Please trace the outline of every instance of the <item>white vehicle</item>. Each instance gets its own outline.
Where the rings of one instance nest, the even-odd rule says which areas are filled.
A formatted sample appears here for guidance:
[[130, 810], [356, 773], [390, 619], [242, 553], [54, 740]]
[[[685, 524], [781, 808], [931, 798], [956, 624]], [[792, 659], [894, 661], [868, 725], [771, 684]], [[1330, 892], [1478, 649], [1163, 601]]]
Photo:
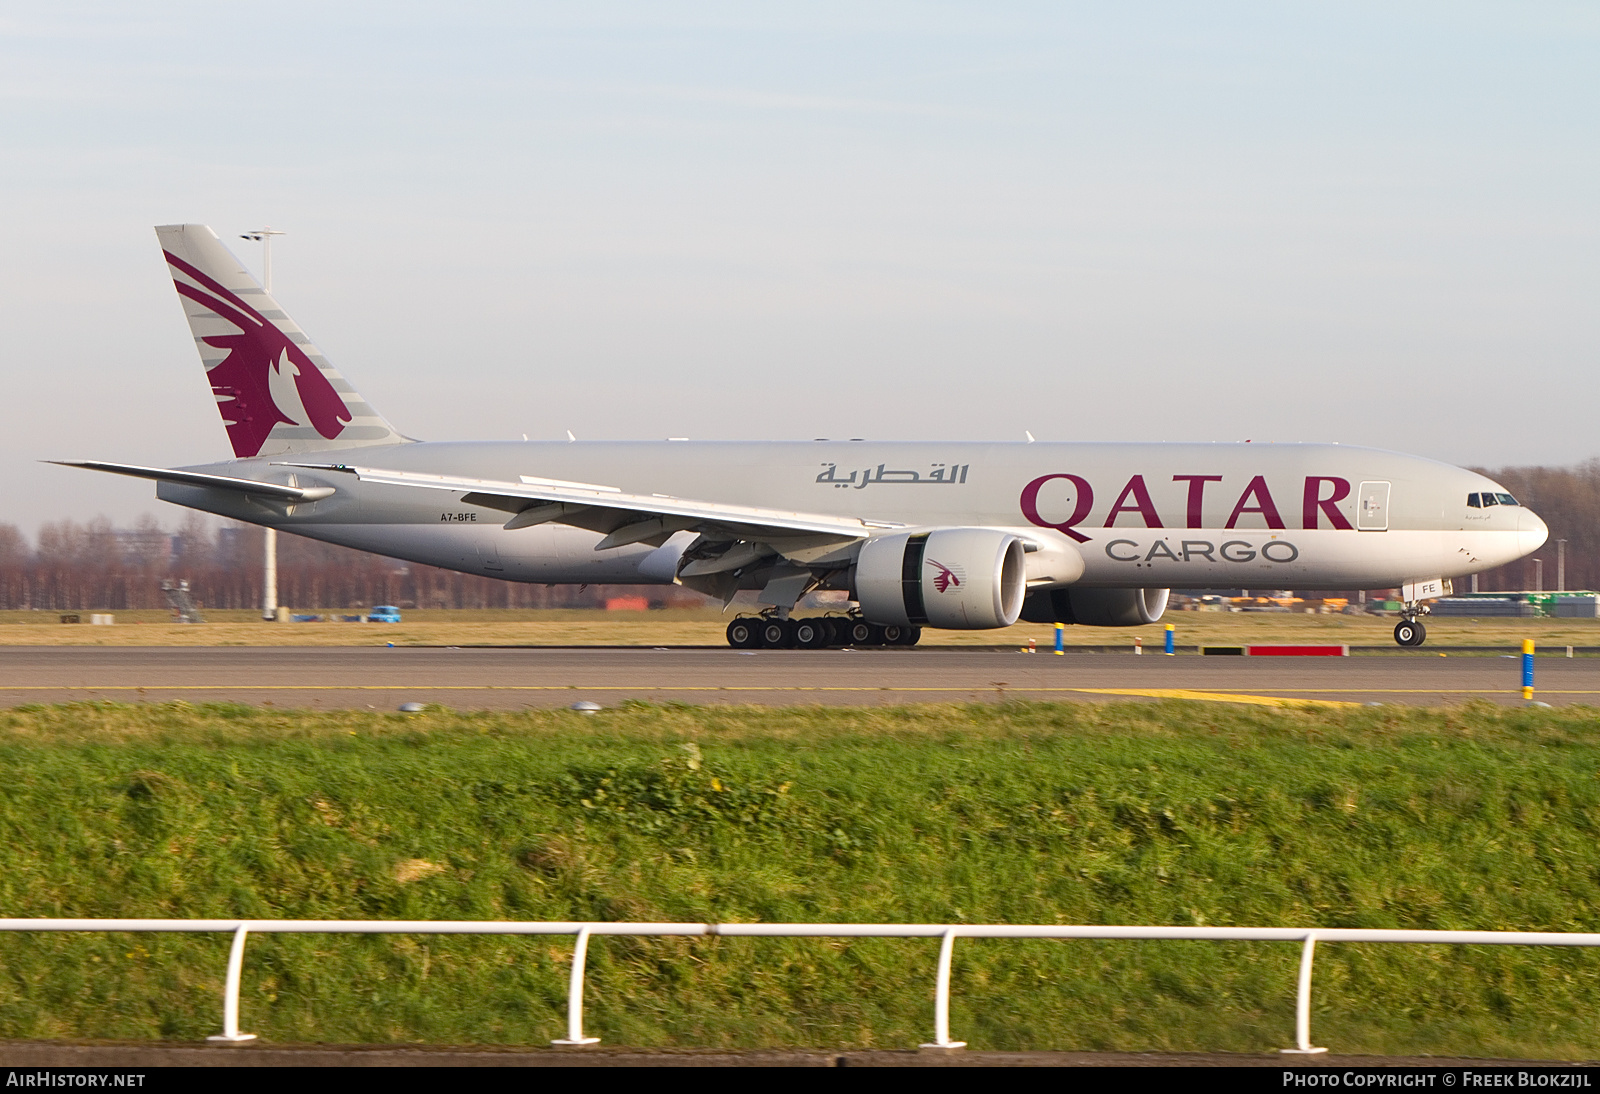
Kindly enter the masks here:
[[[1403, 646], [1423, 643], [1425, 600], [1445, 594], [1449, 579], [1502, 565], [1536, 550], [1548, 537], [1545, 523], [1482, 475], [1436, 461], [1374, 449], [1324, 444], [729, 442], [419, 442], [401, 435], [353, 389], [206, 225], [174, 225], [156, 230], [237, 458], [172, 470], [83, 460], [58, 462], [157, 480], [157, 497], [177, 504], [338, 544], [468, 573], [539, 583], [679, 583], [728, 602], [740, 590], [756, 590], [763, 612], [729, 626], [730, 644], [778, 646], [915, 642], [921, 628], [1000, 629], [1021, 619], [1099, 626], [1138, 626], [1161, 618], [1170, 588], [1403, 589], [1404, 612], [1394, 635]], [[791, 618], [796, 602], [815, 589], [846, 591], [851, 611], [832, 620]]]

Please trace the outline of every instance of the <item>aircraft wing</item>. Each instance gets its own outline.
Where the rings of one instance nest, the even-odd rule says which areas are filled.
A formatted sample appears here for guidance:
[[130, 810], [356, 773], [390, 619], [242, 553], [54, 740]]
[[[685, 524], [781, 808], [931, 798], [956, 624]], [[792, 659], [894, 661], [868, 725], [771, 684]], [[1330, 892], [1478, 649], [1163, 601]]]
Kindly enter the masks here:
[[505, 526], [508, 530], [552, 521], [606, 533], [595, 550], [665, 539], [679, 530], [693, 530], [748, 541], [807, 539], [843, 542], [865, 539], [879, 529], [901, 527], [893, 523], [710, 502], [659, 494], [628, 494], [614, 487], [524, 476], [517, 482], [458, 477], [339, 464], [292, 463], [287, 466], [349, 473], [363, 482], [461, 493], [463, 503], [499, 509], [512, 514]]
[[293, 502], [315, 501], [332, 495], [335, 491], [328, 486], [303, 488], [232, 477], [135, 465], [127, 465], [98, 461], [78, 461], [50, 460], [45, 462], [60, 465], [101, 471], [164, 482], [170, 482], [230, 491]]

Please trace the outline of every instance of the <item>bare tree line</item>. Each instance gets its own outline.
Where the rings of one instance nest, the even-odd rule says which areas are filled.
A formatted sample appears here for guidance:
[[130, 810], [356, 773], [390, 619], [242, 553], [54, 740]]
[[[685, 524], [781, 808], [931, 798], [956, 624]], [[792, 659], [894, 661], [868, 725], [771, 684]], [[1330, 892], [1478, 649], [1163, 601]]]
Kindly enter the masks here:
[[[1526, 466], [1491, 469], [1474, 468], [1505, 486], [1522, 503], [1544, 519], [1550, 530], [1548, 542], [1529, 557], [1479, 575], [1479, 591], [1533, 590], [1539, 582], [1546, 591], [1557, 589], [1558, 540], [1565, 540], [1565, 589], [1600, 590], [1600, 458], [1567, 467]], [[1457, 583], [1457, 592], [1468, 591], [1470, 579]], [[1542, 567], [1534, 565], [1536, 559], [1542, 561]], [[1542, 568], [1542, 580], [1536, 576]]]
[[[0, 610], [80, 611], [157, 609], [167, 607], [161, 584], [164, 579], [189, 581], [191, 594], [203, 608], [258, 609], [262, 603], [263, 529], [231, 523], [215, 529], [205, 517], [191, 512], [174, 532], [163, 528], [154, 517], [144, 516], [130, 529], [116, 529], [103, 517], [82, 524], [69, 520], [41, 525], [35, 547], [14, 525], [0, 524]], [[377, 604], [432, 608], [559, 608], [600, 607], [612, 596], [642, 596], [654, 606], [701, 604], [703, 597], [683, 589], [655, 586], [547, 586], [503, 581], [415, 564], [285, 534], [278, 539], [278, 603], [311, 610], [367, 607]]]

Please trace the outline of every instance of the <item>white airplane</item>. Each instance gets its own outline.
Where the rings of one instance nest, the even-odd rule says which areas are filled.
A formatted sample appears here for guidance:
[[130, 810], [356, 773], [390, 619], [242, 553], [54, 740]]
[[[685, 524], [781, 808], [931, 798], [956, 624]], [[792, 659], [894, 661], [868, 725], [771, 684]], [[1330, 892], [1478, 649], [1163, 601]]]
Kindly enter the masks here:
[[[1547, 526], [1499, 485], [1476, 473], [1420, 457], [1331, 444], [731, 442], [418, 442], [399, 433], [339, 374], [207, 226], [174, 224], [156, 230], [234, 450], [234, 460], [172, 469], [88, 461], [55, 462], [155, 480], [164, 501], [341, 545], [454, 570], [521, 582], [681, 584], [728, 603], [741, 590], [757, 591], [760, 615], [734, 619], [727, 636], [734, 647], [915, 644], [923, 627], [988, 630], [1024, 620], [1114, 627], [1154, 623], [1165, 610], [1169, 588], [1401, 589], [1403, 604], [1396, 642], [1421, 645], [1428, 600], [1449, 592], [1449, 580], [1522, 558], [1546, 541]], [[794, 618], [797, 601], [818, 589], [846, 591], [850, 611], [833, 617]]]

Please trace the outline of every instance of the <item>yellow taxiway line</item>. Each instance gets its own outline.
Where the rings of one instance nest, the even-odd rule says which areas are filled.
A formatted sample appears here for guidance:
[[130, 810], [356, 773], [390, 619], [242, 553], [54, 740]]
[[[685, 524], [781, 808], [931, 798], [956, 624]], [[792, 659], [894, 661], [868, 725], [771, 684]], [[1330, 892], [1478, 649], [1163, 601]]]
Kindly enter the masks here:
[[[0, 685], [0, 692], [316, 692], [339, 691], [364, 692], [558, 692], [793, 693], [798, 695], [839, 693], [966, 694], [996, 690], [1032, 694], [1087, 694], [1275, 706], [1289, 705], [1341, 707], [1360, 706], [1358, 701], [1302, 697], [1312, 695], [1496, 695], [1517, 694], [1516, 689], [1390, 689], [1368, 688], [1282, 689], [1286, 695], [1261, 695], [1242, 691], [1145, 688], [1032, 687], [1026, 685], [994, 684], [962, 687], [674, 685], [442, 685], [420, 684], [394, 685], [302, 685]], [[1542, 695], [1600, 695], [1600, 690], [1539, 689]]]

